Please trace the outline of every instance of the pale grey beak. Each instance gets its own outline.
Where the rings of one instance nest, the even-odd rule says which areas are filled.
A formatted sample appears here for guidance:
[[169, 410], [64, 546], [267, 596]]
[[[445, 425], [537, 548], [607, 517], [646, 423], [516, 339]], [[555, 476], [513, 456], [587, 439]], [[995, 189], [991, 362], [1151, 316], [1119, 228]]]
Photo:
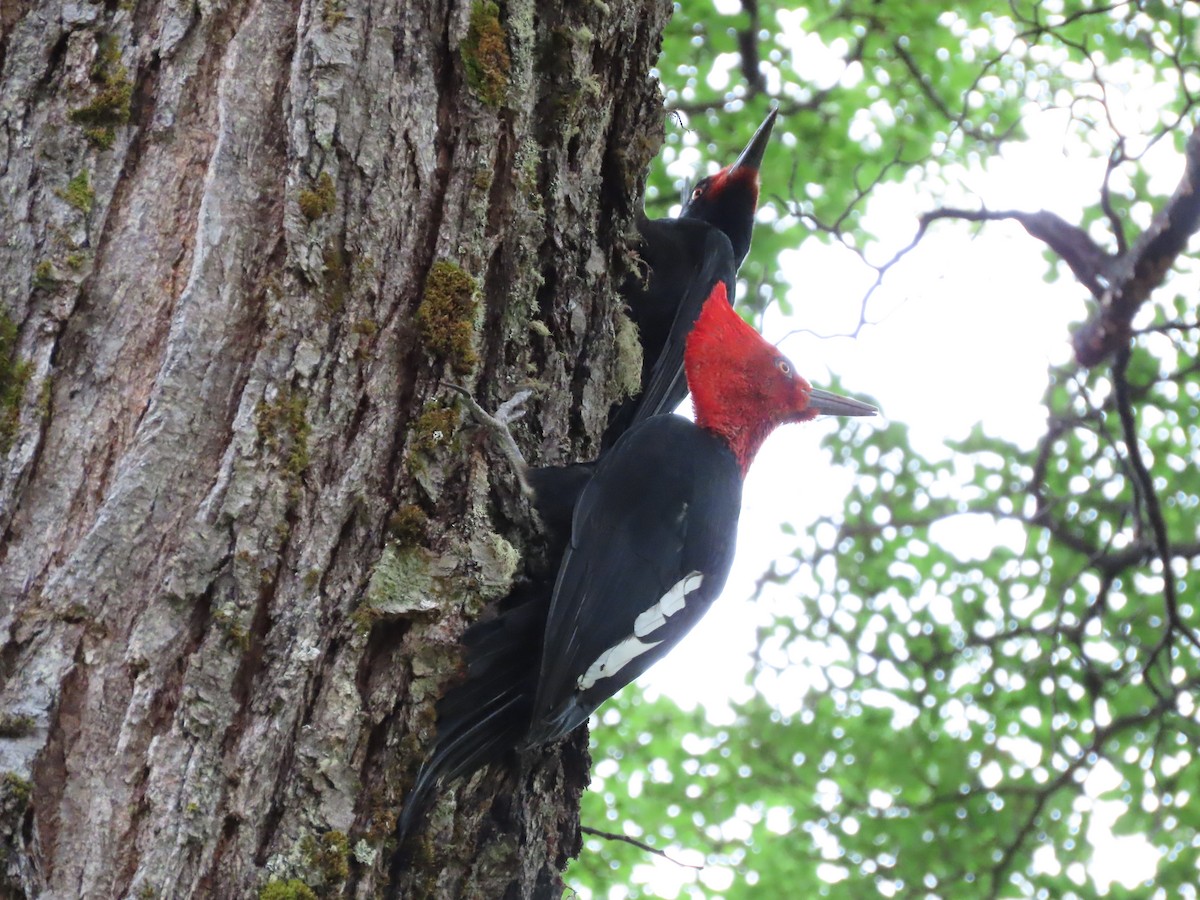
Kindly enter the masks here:
[[860, 401], [817, 389], [813, 389], [810, 395], [808, 408], [814, 410], [821, 415], [856, 416], [874, 416], [878, 414], [878, 409]]

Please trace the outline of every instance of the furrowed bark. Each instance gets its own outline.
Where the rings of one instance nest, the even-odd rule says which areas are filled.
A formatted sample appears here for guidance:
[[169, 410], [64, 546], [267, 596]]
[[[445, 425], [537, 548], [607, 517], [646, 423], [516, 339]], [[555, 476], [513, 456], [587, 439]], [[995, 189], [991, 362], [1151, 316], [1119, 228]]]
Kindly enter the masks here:
[[[670, 4], [319, 2], [16, 4], [0, 14], [0, 697], [0, 824], [8, 892], [36, 896], [254, 896], [268, 885], [326, 896], [375, 896], [387, 871], [393, 818], [433, 734], [433, 703], [457, 667], [457, 635], [538, 555], [536, 533], [499, 457], [467, 428], [443, 380], [466, 384], [492, 406], [524, 386], [536, 392], [517, 436], [534, 460], [584, 458], [632, 361], [619, 352], [622, 318], [613, 289], [625, 263], [623, 244], [664, 120], [649, 74]], [[486, 772], [439, 806], [398, 887], [404, 896], [549, 897], [578, 842], [577, 799], [588, 778], [582, 737], [516, 773]]]

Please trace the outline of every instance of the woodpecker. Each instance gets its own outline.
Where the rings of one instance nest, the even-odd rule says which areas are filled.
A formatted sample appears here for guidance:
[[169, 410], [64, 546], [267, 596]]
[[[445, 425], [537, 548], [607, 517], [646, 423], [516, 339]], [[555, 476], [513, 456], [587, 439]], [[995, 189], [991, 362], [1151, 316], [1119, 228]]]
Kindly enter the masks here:
[[602, 441], [602, 449], [611, 446], [631, 425], [649, 416], [674, 411], [688, 393], [683, 368], [684, 345], [688, 333], [717, 280], [725, 281], [727, 297], [734, 298], [736, 273], [749, 250], [759, 192], [759, 169], [778, 113], [772, 108], [735, 162], [695, 184], [678, 218], [648, 219], [641, 215], [637, 223], [639, 235], [638, 254], [648, 270], [648, 277], [636, 272], [625, 280], [620, 293], [638, 330], [643, 350], [641, 393], [614, 408]]
[[777, 349], [765, 341], [731, 309], [724, 281], [716, 281], [686, 341], [685, 367], [695, 406], [695, 423], [672, 413], [645, 418], [625, 433], [580, 481], [578, 497], [572, 504], [570, 535], [551, 593], [518, 598], [495, 618], [469, 628], [465, 637], [468, 665], [467, 677], [439, 703], [439, 736], [403, 808], [399, 824], [401, 841], [416, 820], [435, 784], [470, 772], [513, 751], [555, 741], [585, 722], [591, 711], [667, 653], [699, 619], [722, 591], [733, 557], [743, 478], [763, 441], [779, 424], [808, 421], [819, 415], [875, 415], [874, 406], [812, 388]]
[[603, 702], [669, 652], [719, 596], [732, 564], [743, 480], [762, 442], [779, 424], [808, 421], [819, 415], [875, 415], [874, 407], [810, 387], [789, 361], [733, 311], [723, 282], [716, 283], [687, 339], [685, 366], [695, 408], [695, 422], [672, 414], [649, 417], [630, 430], [600, 461], [576, 505], [571, 536], [551, 600], [527, 746], [557, 740], [579, 726]]

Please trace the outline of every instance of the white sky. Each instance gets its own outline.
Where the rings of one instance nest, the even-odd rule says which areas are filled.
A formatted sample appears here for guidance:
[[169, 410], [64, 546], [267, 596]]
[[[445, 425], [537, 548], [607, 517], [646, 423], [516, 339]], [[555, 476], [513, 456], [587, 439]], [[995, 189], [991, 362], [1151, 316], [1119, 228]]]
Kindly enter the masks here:
[[[868, 309], [869, 324], [856, 339], [791, 334], [779, 345], [814, 386], [825, 386], [830, 371], [839, 374], [846, 393], [864, 392], [876, 397], [885, 415], [908, 424], [915, 449], [928, 456], [945, 457], [944, 439], [962, 437], [980, 420], [987, 432], [1032, 445], [1044, 432], [1046, 412], [1041, 403], [1049, 366], [1070, 359], [1068, 323], [1079, 320], [1086, 292], [1067, 275], [1047, 285], [1043, 246], [1015, 223], [990, 222], [980, 231], [971, 223], [949, 221], [935, 225], [916, 250], [891, 270]], [[776, 560], [789, 556], [795, 541], [778, 527], [785, 520], [800, 529], [820, 516], [839, 513], [850, 475], [830, 467], [816, 447], [832, 422], [784, 427], [768, 440], [746, 480], [736, 560], [723, 595], [689, 637], [639, 682], [651, 696], [662, 691], [687, 709], [702, 701], [713, 721], [731, 721], [727, 699], [744, 691], [742, 673], [749, 668], [756, 627], [772, 605], [804, 602], [783, 589], [759, 608], [748, 602], [757, 578]], [[1051, 112], [1027, 120], [1031, 138], [965, 179], [973, 194], [941, 203], [971, 207], [1053, 209], [1069, 221], [1078, 221], [1082, 209], [1096, 202], [1105, 162], [1071, 157], [1064, 152], [1065, 120]], [[776, 342], [798, 327], [826, 335], [853, 329], [862, 299], [876, 276], [852, 252], [812, 240], [780, 260], [790, 282], [806, 286], [790, 293], [795, 314], [789, 321], [775, 309], [762, 325], [765, 337]], [[1113, 838], [1110, 827], [1121, 804], [1096, 805], [1087, 836], [1099, 849], [1088, 871], [1097, 890], [1115, 880], [1133, 888], [1152, 875], [1158, 855], [1143, 837]], [[870, 204], [868, 228], [881, 237], [880, 263], [910, 241], [919, 215], [933, 204], [909, 184], [885, 187]], [[960, 555], [985, 555], [1004, 537], [991, 522], [964, 519], [937, 535], [943, 546]], [[672, 897], [698, 876], [664, 861], [651, 862], [634, 875], [653, 896]], [[1162, 178], [1173, 185], [1182, 164], [1168, 147], [1159, 156]], [[1095, 799], [1112, 773], [1098, 766], [1086, 786]], [[708, 869], [698, 877], [711, 890], [723, 887], [728, 874]], [[1041, 850], [1035, 864], [1051, 871], [1058, 862]]]

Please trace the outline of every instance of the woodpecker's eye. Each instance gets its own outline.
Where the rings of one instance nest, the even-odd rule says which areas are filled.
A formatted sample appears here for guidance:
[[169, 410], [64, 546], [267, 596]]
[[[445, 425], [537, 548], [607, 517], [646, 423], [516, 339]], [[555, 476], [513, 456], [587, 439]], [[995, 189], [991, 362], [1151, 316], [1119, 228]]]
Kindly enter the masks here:
[[693, 191], [691, 197], [692, 200], [698, 200], [705, 192], [707, 187], [707, 183], [700, 183]]
[[791, 366], [787, 360], [779, 359], [776, 363], [778, 370], [785, 376], [790, 378], [793, 374]]

